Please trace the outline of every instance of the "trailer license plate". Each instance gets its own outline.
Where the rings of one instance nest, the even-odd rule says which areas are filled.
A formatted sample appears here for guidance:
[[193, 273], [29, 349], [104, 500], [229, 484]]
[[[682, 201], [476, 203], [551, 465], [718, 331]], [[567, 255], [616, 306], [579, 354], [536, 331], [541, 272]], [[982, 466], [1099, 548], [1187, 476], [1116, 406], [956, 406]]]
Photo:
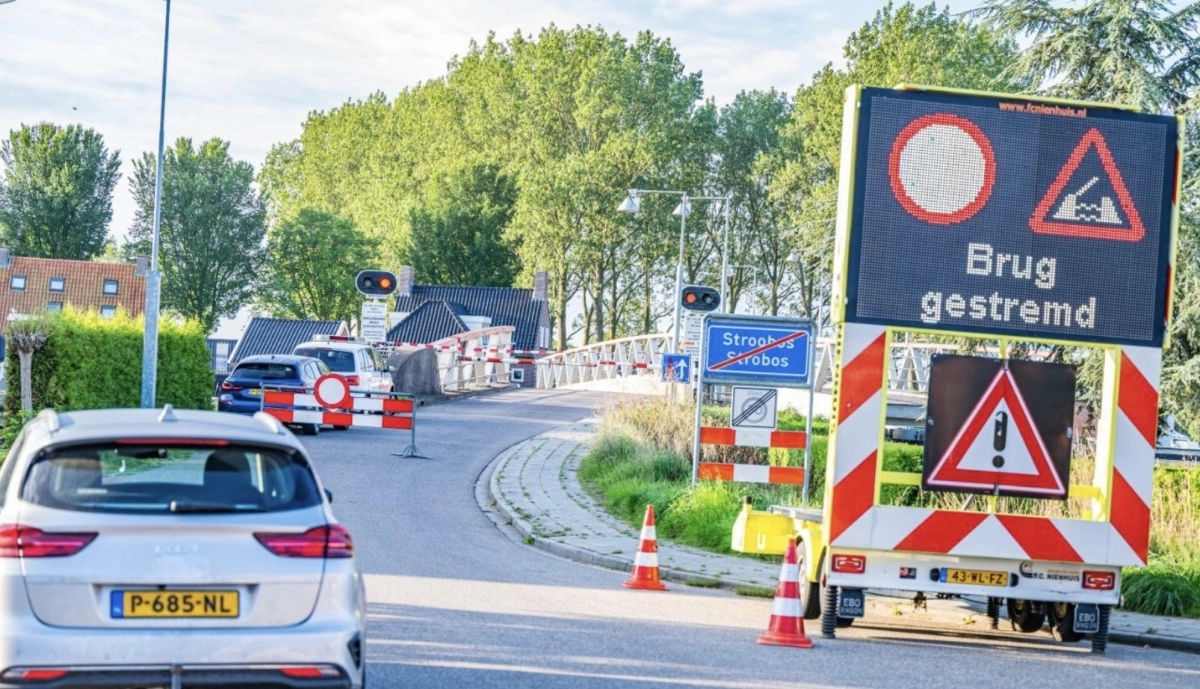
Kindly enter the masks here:
[[978, 585], [1001, 587], [1007, 587], [1009, 582], [1009, 573], [1001, 571], [977, 570], [943, 568], [941, 574], [942, 583]]
[[239, 593], [235, 590], [210, 590], [194, 591], [172, 590], [126, 590], [112, 592], [112, 617], [117, 618], [236, 618], [239, 614]]

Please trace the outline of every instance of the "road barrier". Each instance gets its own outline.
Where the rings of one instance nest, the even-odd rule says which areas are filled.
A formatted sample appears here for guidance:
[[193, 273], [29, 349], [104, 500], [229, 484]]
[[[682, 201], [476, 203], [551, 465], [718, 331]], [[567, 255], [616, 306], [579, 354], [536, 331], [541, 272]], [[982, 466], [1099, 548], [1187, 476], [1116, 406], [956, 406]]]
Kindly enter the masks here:
[[[700, 444], [746, 447], [760, 447], [804, 450], [807, 446], [807, 434], [802, 431], [783, 431], [768, 429], [736, 428], [701, 426]], [[704, 462], [699, 462], [698, 478], [704, 480], [789, 485], [804, 485], [804, 469], [800, 467], [784, 467], [761, 465]]]
[[410, 442], [407, 448], [393, 456], [423, 458], [416, 445], [416, 401], [412, 396], [395, 393], [371, 393], [367, 396], [354, 396], [347, 380], [339, 374], [331, 373], [318, 378], [311, 390], [298, 391], [293, 388], [273, 388], [264, 385], [261, 399], [262, 411], [287, 424], [314, 424], [341, 427], [362, 427], [410, 431]]

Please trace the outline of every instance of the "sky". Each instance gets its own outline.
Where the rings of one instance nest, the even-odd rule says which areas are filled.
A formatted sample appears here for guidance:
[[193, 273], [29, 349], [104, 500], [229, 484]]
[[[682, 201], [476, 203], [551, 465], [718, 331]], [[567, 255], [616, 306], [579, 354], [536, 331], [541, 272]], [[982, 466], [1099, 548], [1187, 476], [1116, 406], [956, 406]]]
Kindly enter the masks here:
[[[702, 72], [706, 96], [726, 104], [741, 90], [776, 88], [791, 93], [828, 61], [841, 65], [844, 40], [885, 4], [883, 0], [173, 0], [171, 14], [165, 133], [168, 143], [183, 135], [199, 142], [216, 136], [231, 141], [231, 155], [259, 166], [272, 145], [298, 137], [305, 115], [380, 91], [392, 97], [406, 87], [444, 75], [447, 62], [492, 31], [503, 39], [518, 31], [528, 35], [552, 23], [562, 27], [593, 24], [628, 37], [647, 29], [672, 41], [688, 70]], [[120, 149], [123, 165], [110, 232], [123, 238], [133, 218], [130, 160], [157, 149], [165, 0], [17, 0], [0, 6], [0, 133], [34, 122], [79, 123], [100, 131], [110, 149]], [[978, 0], [941, 0], [955, 12], [976, 7]]]

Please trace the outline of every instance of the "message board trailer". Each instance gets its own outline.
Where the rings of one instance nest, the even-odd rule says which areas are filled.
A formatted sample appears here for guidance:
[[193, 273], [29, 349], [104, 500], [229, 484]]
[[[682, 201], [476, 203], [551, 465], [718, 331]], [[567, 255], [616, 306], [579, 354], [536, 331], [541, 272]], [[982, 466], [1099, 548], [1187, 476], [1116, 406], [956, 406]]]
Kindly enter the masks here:
[[[865, 589], [987, 596], [994, 624], [1003, 603], [1017, 629], [1033, 633], [1048, 624], [1064, 642], [1091, 636], [1093, 652], [1105, 652], [1110, 607], [1119, 601], [1121, 567], [1146, 564], [1162, 350], [1169, 327], [1172, 264], [1178, 224], [1183, 128], [1180, 120], [1108, 105], [915, 87], [884, 89], [854, 86], [846, 91], [833, 295], [838, 342], [824, 504], [819, 513], [784, 506], [765, 513], [746, 509], [735, 528], [734, 541], [752, 553], [790, 524], [804, 552], [802, 606], [829, 637], [860, 614]], [[940, 405], [934, 423], [949, 418], [954, 429], [922, 472], [905, 472], [883, 464], [891, 339], [901, 332], [975, 338], [992, 348], [991, 359], [968, 365], [970, 379], [956, 395], [971, 396], [964, 419], [945, 412], [963, 401]], [[1094, 476], [1090, 484], [1071, 484], [1059, 404], [1025, 404], [1040, 377], [1053, 397], [1074, 386], [1066, 371], [1019, 370], [1031, 364], [1006, 361], [1012, 342], [1094, 348], [1105, 359]], [[966, 494], [959, 509], [889, 504], [881, 499], [884, 485], [955, 489]], [[1003, 492], [1046, 500], [1068, 500], [1076, 518], [1051, 518], [1000, 509]]]

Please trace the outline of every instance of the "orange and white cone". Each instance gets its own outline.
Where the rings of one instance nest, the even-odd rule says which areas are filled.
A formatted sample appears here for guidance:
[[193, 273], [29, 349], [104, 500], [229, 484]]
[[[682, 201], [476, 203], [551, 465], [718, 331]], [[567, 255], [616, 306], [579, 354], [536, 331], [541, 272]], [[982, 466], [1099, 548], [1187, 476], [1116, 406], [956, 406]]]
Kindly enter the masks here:
[[657, 554], [657, 544], [654, 509], [652, 504], [647, 506], [639, 544], [638, 551], [635, 556], [632, 574], [630, 579], [622, 584], [627, 588], [645, 590], [666, 590], [666, 586], [661, 582]]
[[789, 544], [781, 570], [780, 579], [773, 602], [772, 613], [767, 632], [758, 638], [758, 644], [777, 645], [804, 648], [813, 648], [813, 642], [805, 634], [799, 595], [799, 574], [795, 539], [790, 539]]

